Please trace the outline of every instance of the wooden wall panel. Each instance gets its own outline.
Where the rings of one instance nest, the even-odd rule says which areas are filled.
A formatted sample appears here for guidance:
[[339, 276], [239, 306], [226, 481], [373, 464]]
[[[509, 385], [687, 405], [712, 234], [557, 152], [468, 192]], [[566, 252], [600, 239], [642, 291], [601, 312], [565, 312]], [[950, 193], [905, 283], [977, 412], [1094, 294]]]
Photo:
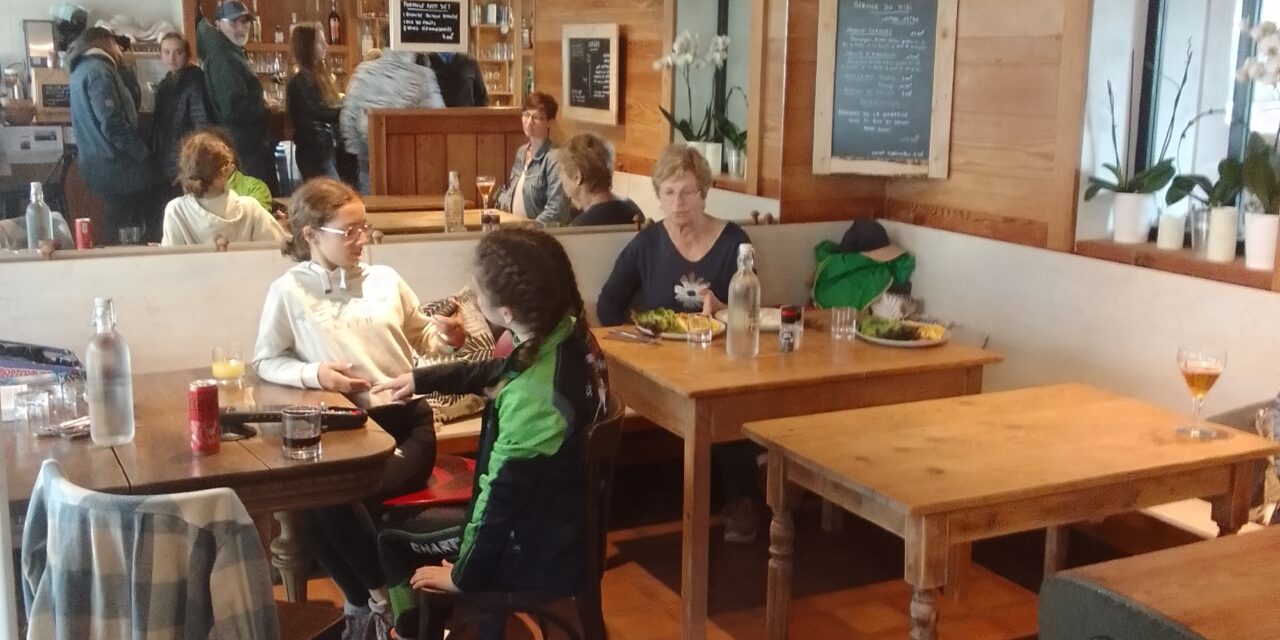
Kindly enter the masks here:
[[458, 171], [463, 194], [470, 200], [478, 201], [474, 188], [475, 176], [480, 173], [490, 173], [503, 184], [517, 147], [525, 142], [518, 109], [473, 109], [375, 110], [370, 113], [370, 163], [372, 192], [377, 195], [442, 195], [447, 189], [448, 171]]
[[599, 125], [558, 118], [553, 131], [553, 139], [560, 142], [581, 131], [593, 132], [612, 142], [617, 150], [617, 170], [642, 174], [651, 172], [654, 161], [670, 139], [669, 127], [658, 110], [659, 105], [669, 107], [671, 99], [663, 94], [664, 74], [652, 69], [652, 62], [663, 54], [666, 47], [668, 13], [676, 0], [536, 0], [534, 81], [536, 90], [548, 93], [562, 103], [561, 33], [564, 24], [616, 23], [620, 26], [622, 69], [622, 101], [618, 126]]
[[947, 180], [894, 179], [886, 183], [884, 213], [886, 217], [1058, 250], [1071, 250], [1074, 239], [1077, 167], [1079, 159], [1091, 2], [1067, 0], [966, 0], [960, 4], [953, 114], [951, 174]]

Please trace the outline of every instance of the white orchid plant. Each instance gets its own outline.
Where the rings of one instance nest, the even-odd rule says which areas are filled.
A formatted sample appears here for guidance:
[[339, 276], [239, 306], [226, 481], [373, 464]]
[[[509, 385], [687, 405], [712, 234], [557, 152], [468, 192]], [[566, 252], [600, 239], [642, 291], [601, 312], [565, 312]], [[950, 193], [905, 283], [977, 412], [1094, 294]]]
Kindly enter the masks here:
[[[1257, 131], [1250, 133], [1245, 152], [1242, 175], [1244, 187], [1261, 201], [1264, 213], [1280, 213], [1280, 130], [1270, 145]], [[1254, 54], [1244, 59], [1236, 72], [1237, 82], [1252, 82], [1268, 86], [1275, 90], [1280, 83], [1280, 30], [1274, 22], [1266, 21], [1255, 25], [1243, 24], [1242, 29], [1255, 44]]]
[[713, 71], [723, 67], [728, 58], [729, 37], [725, 35], [717, 35], [712, 37], [706, 52], [702, 54], [700, 35], [685, 31], [676, 38], [669, 53], [654, 61], [653, 66], [654, 70], [672, 69], [683, 76], [689, 110], [689, 117], [684, 119], [676, 119], [673, 114], [662, 107], [658, 107], [672, 127], [679, 131], [686, 140], [692, 142], [714, 141], [716, 129], [712, 105], [709, 100], [702, 117], [695, 124], [690, 75], [691, 69], [709, 68]]

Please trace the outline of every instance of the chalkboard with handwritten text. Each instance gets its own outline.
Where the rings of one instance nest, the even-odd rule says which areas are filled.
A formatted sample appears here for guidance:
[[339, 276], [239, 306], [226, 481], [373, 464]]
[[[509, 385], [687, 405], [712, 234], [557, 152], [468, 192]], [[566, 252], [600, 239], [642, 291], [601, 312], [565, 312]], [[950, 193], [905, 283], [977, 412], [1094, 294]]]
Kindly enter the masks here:
[[568, 88], [569, 102], [570, 106], [604, 110], [608, 110], [610, 106], [610, 80], [611, 66], [610, 43], [609, 38], [570, 38], [569, 43], [569, 75], [570, 83]]
[[[830, 38], [819, 44], [818, 108], [815, 112], [815, 171], [821, 161], [827, 163], [827, 173], [861, 171], [850, 162], [869, 162], [870, 173], [938, 175], [939, 155], [943, 156], [940, 171], [944, 176], [949, 134], [951, 86], [954, 69], [954, 29], [957, 0], [823, 0], [820, 9], [828, 18]], [[816, 148], [819, 143], [824, 145], [820, 155]]]
[[452, 51], [465, 50], [468, 26], [465, 15], [466, 9], [459, 0], [430, 1], [420, 0], [392, 0], [393, 48], [415, 51]]

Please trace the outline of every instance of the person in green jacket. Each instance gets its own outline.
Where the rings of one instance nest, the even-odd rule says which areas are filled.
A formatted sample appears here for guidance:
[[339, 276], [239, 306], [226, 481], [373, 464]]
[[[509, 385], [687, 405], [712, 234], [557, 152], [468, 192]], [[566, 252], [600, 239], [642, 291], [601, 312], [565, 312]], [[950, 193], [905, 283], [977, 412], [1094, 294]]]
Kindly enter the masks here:
[[860, 219], [855, 221], [838, 244], [828, 240], [820, 243], [814, 248], [817, 267], [813, 284], [813, 300], [816, 308], [852, 307], [863, 311], [885, 292], [910, 293], [910, 278], [915, 268], [915, 259], [911, 254], [892, 244], [883, 226], [873, 219]]
[[279, 190], [274, 160], [274, 148], [269, 139], [268, 112], [261, 84], [249, 63], [245, 48], [253, 15], [240, 0], [226, 0], [219, 5], [216, 14], [216, 26], [202, 21], [197, 26], [197, 51], [203, 65], [215, 119], [227, 131], [244, 173], [263, 181], [273, 194]]

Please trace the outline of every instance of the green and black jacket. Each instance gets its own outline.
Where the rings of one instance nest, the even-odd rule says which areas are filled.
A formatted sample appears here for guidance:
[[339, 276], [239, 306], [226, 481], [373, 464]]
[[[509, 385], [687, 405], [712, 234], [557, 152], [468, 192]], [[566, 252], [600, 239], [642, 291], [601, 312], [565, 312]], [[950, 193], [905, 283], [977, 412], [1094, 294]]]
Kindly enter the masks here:
[[416, 392], [469, 393], [483, 394], [486, 388], [503, 385], [484, 410], [470, 512], [452, 575], [455, 585], [463, 591], [498, 590], [533, 590], [572, 594], [580, 589], [584, 571], [585, 473], [582, 448], [586, 428], [605, 414], [607, 379], [603, 355], [582, 322], [567, 316], [539, 347], [535, 362], [523, 371], [514, 371], [514, 358], [477, 363], [459, 362], [414, 370]]

